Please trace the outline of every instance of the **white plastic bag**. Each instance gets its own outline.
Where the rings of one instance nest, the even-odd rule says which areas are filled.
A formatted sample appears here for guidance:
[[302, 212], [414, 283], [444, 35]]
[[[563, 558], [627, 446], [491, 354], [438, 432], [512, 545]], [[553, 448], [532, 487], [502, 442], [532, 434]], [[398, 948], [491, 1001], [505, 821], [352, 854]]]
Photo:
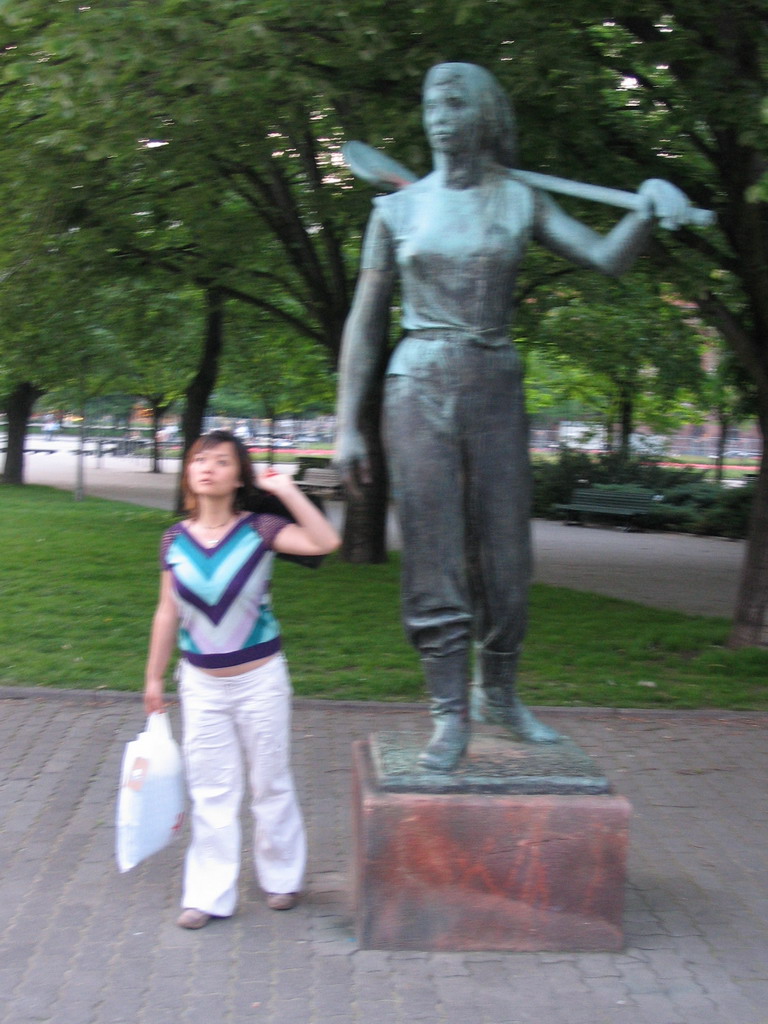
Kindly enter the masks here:
[[160, 712], [149, 715], [144, 731], [126, 745], [122, 763], [116, 815], [116, 857], [120, 872], [126, 872], [154, 853], [162, 849], [178, 836], [183, 825], [185, 808], [185, 792], [182, 761], [178, 745], [173, 738], [168, 714]]

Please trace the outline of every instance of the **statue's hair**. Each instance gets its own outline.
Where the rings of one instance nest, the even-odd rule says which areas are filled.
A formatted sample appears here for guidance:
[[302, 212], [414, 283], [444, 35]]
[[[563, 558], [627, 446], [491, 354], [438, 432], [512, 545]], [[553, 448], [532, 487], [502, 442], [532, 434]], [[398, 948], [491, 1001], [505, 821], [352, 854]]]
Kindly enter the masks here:
[[424, 92], [433, 85], [445, 84], [455, 80], [470, 90], [480, 108], [483, 126], [484, 142], [496, 161], [503, 166], [515, 167], [517, 158], [517, 135], [515, 117], [511, 103], [494, 76], [484, 68], [473, 64], [457, 62], [437, 64], [426, 73], [423, 88]]

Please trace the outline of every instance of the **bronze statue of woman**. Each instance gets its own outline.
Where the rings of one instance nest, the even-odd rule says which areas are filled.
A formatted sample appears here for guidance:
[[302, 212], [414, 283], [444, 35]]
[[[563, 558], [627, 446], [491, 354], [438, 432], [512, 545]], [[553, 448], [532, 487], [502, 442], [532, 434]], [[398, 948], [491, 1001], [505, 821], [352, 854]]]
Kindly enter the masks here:
[[449, 62], [430, 69], [424, 83], [424, 125], [433, 154], [434, 172], [398, 192], [376, 198], [365, 237], [357, 288], [343, 334], [336, 463], [351, 487], [368, 478], [368, 454], [358, 421], [386, 339], [394, 285], [400, 280], [403, 335], [387, 366], [383, 415], [385, 449], [403, 540], [403, 618], [407, 635], [419, 653], [431, 697], [434, 731], [418, 762], [426, 769], [449, 771], [455, 768], [469, 744], [469, 694], [473, 648], [477, 649], [479, 688], [472, 702], [473, 718], [502, 724], [523, 741], [552, 742], [560, 735], [535, 717], [517, 695], [516, 670], [526, 626], [530, 563], [530, 476], [521, 361], [510, 337], [518, 269], [531, 239], [578, 264], [615, 276], [630, 267], [659, 218], [669, 225], [685, 219], [686, 197], [671, 184], [654, 178], [641, 185], [639, 209], [626, 215], [605, 237], [561, 211], [549, 195], [513, 179], [508, 172], [516, 163], [515, 126], [510, 103], [492, 75], [476, 65]]

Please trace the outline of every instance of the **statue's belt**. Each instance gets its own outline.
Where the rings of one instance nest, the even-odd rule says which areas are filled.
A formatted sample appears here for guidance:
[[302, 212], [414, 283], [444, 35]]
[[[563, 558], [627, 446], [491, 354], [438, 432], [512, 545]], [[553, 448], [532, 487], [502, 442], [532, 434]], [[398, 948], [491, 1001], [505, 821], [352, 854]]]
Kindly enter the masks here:
[[472, 344], [482, 347], [496, 349], [514, 347], [511, 339], [507, 333], [498, 331], [490, 332], [473, 332], [467, 329], [452, 327], [445, 327], [441, 328], [429, 328], [408, 331], [400, 341], [428, 341]]

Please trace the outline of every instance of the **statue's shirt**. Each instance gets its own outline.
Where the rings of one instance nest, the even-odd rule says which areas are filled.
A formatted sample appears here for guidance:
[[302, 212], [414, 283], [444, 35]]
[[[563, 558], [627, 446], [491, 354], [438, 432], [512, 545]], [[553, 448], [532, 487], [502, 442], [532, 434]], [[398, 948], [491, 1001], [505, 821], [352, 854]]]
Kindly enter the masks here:
[[423, 346], [433, 347], [435, 341], [463, 339], [488, 347], [508, 346], [517, 272], [531, 236], [534, 214], [533, 192], [501, 171], [488, 173], [480, 186], [461, 190], [442, 187], [435, 173], [396, 193], [377, 198], [365, 237], [361, 269], [398, 270], [401, 281], [403, 327], [407, 334], [391, 361], [388, 373], [410, 373], [409, 368], [431, 361]]

